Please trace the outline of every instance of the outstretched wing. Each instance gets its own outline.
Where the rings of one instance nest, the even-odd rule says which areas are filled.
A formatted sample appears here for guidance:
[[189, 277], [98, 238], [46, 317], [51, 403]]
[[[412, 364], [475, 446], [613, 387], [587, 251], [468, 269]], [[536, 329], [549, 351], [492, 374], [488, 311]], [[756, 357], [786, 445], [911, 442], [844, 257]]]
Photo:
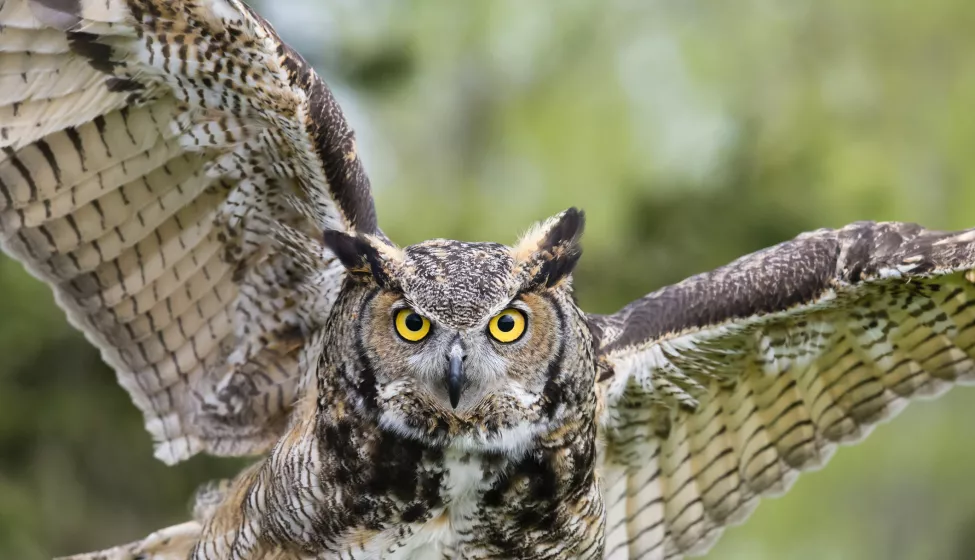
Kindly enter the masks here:
[[677, 558], [703, 554], [715, 541], [724, 526], [744, 521], [761, 497], [785, 493], [800, 471], [821, 467], [839, 444], [860, 441], [876, 423], [892, 417], [913, 397], [937, 397], [954, 384], [975, 381], [975, 230], [947, 234], [899, 223], [856, 223], [839, 230], [820, 230], [742, 258], [726, 266], [653, 293], [608, 316], [589, 317], [598, 340], [606, 403], [602, 427], [607, 440], [604, 470], [607, 511], [607, 559]]
[[0, 239], [4, 250], [51, 286], [71, 321], [95, 343], [145, 416], [159, 459], [174, 463], [202, 450], [227, 455], [260, 452], [278, 437], [298, 392], [300, 351], [333, 302], [343, 272], [317, 240], [322, 229], [376, 231], [376, 219], [368, 182], [357, 157], [353, 135], [326, 86], [298, 55], [280, 40], [270, 26], [237, 0], [0, 0]]

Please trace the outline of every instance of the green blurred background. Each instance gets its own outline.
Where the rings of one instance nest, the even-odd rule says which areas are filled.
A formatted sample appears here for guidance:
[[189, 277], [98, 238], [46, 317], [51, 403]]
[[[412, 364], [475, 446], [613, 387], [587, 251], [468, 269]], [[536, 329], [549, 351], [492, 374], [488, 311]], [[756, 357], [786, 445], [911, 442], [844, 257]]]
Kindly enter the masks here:
[[[588, 311], [609, 312], [653, 289], [807, 230], [862, 219], [916, 221], [942, 230], [975, 225], [975, 4], [969, 0], [711, 0], [600, 0], [453, 2], [448, 0], [282, 0], [253, 2], [326, 77], [358, 131], [360, 149], [373, 178], [382, 228], [402, 245], [433, 237], [511, 241], [532, 222], [575, 204], [588, 212], [586, 253], [577, 271], [578, 298]], [[171, 469], [154, 460], [139, 414], [92, 348], [67, 325], [47, 289], [8, 259], [0, 257], [0, 559], [32, 559], [114, 545], [185, 519], [190, 492], [202, 481], [233, 474], [244, 462], [199, 457]], [[731, 529], [707, 558], [975, 559], [974, 395], [962, 389], [935, 403], [917, 404], [858, 447], [840, 450], [827, 470], [802, 477], [787, 497], [764, 503], [744, 527]]]

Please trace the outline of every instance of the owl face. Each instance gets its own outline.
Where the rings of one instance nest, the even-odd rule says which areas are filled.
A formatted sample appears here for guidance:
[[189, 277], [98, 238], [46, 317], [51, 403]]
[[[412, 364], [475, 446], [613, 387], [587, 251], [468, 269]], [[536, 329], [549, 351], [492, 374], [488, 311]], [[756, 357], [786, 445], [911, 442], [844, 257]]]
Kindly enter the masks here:
[[328, 244], [349, 270], [350, 281], [335, 308], [354, 311], [355, 322], [340, 335], [346, 338], [344, 346], [357, 349], [350, 358], [356, 365], [339, 368], [361, 374], [353, 385], [363, 392], [363, 402], [373, 407], [381, 428], [433, 444], [492, 451], [525, 449], [534, 438], [553, 428], [572, 400], [565, 386], [591, 387], [593, 371], [591, 360], [578, 359], [578, 349], [591, 345], [587, 330], [579, 327], [580, 313], [572, 300], [569, 274], [579, 255], [578, 239], [582, 226], [581, 213], [562, 214], [531, 233], [513, 249], [499, 244], [433, 240], [400, 250], [379, 239], [333, 235]]

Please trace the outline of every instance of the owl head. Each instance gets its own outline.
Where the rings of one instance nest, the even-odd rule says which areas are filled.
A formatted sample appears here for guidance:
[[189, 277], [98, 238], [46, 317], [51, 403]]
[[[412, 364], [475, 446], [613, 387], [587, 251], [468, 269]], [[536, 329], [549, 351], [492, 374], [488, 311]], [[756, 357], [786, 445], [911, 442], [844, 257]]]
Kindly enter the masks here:
[[435, 445], [450, 444], [493, 452], [524, 448], [537, 437], [565, 425], [564, 418], [577, 414], [592, 404], [594, 367], [591, 337], [582, 314], [571, 299], [571, 273], [581, 254], [580, 238], [584, 223], [584, 213], [572, 208], [534, 227], [514, 246], [435, 239], [401, 249], [380, 237], [327, 231], [324, 241], [349, 272], [329, 319], [329, 347], [338, 349], [328, 361], [328, 375], [340, 377], [360, 413], [373, 415], [382, 429]]

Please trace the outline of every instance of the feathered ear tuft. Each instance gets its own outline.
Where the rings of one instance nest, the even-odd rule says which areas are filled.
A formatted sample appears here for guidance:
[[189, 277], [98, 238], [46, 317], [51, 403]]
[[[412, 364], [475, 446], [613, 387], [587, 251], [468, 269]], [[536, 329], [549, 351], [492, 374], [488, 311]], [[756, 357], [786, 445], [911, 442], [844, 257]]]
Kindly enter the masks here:
[[326, 230], [323, 235], [324, 243], [342, 263], [352, 277], [361, 281], [374, 282], [380, 287], [386, 289], [399, 289], [396, 273], [403, 259], [401, 250], [380, 237], [361, 234], [350, 234], [335, 230]]
[[582, 253], [580, 239], [584, 229], [585, 217], [583, 212], [575, 208], [569, 209], [531, 228], [522, 238], [512, 251], [517, 268], [515, 272], [525, 276], [522, 280], [524, 290], [555, 287], [571, 274]]

